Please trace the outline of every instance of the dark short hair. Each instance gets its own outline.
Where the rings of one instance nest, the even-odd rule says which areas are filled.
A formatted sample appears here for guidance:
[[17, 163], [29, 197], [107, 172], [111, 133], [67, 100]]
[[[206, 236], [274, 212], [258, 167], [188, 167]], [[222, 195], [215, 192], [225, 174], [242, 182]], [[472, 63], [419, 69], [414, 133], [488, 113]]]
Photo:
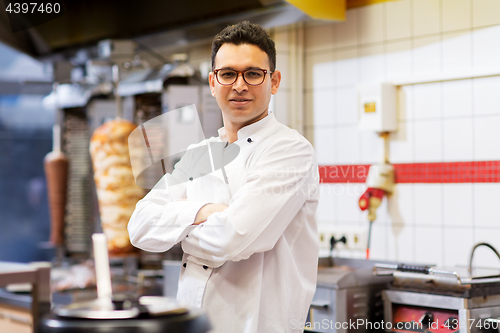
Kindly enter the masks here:
[[270, 64], [270, 71], [274, 72], [276, 65], [276, 53], [275, 44], [265, 29], [261, 26], [247, 21], [243, 21], [234, 25], [229, 26], [224, 29], [218, 34], [215, 37], [212, 44], [211, 55], [211, 60], [212, 70], [215, 69], [215, 58], [218, 51], [223, 44], [229, 43], [237, 45], [244, 44], [249, 44], [257, 46], [268, 55]]

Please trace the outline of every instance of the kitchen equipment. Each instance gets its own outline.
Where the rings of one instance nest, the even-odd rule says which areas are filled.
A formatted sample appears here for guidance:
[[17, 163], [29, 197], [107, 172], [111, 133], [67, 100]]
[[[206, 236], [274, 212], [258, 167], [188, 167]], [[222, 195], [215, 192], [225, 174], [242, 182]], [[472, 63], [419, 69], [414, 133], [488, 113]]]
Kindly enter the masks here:
[[65, 154], [61, 151], [61, 146], [60, 127], [56, 124], [53, 128], [53, 150], [46, 155], [44, 159], [44, 166], [46, 177], [51, 220], [50, 242], [60, 248], [64, 243], [64, 220], [66, 200], [66, 190], [68, 170], [68, 159]]
[[389, 289], [383, 291], [382, 296], [384, 303], [384, 319], [386, 332], [424, 332], [443, 333], [448, 332], [469, 333], [498, 332], [500, 327], [500, 271], [493, 269], [473, 269], [471, 273], [465, 268], [447, 269], [439, 269], [429, 266], [378, 264], [374, 266], [374, 275], [392, 275], [394, 279]]
[[366, 180], [367, 188], [360, 198], [359, 201], [359, 206], [362, 211], [368, 210], [367, 216], [369, 223], [368, 238], [366, 252], [366, 259], [369, 259], [370, 255], [370, 246], [372, 226], [377, 217], [376, 211], [381, 204], [384, 196], [388, 196], [392, 194], [395, 184], [395, 174], [393, 165], [389, 164], [388, 143], [389, 132], [379, 133], [379, 137], [383, 138], [384, 144], [384, 150], [383, 163], [370, 166], [368, 175]]
[[39, 263], [36, 265], [7, 262], [0, 262], [0, 287], [5, 287], [12, 284], [28, 283], [32, 285], [30, 296], [24, 295], [18, 295], [2, 291], [0, 294], [0, 332], [23, 332], [28, 331], [36, 333], [40, 332], [39, 325], [41, 316], [49, 312], [50, 306], [50, 263], [46, 264]]
[[[383, 318], [383, 305], [381, 297], [381, 291], [387, 288], [388, 283], [392, 280], [392, 276], [374, 276], [372, 272], [375, 261], [356, 259], [332, 258], [332, 267], [318, 269], [317, 286], [306, 322], [306, 332], [372, 332], [376, 330], [366, 325], [370, 322], [380, 322]], [[358, 321], [364, 321], [363, 325], [352, 325]]]
[[128, 297], [112, 297], [108, 255], [106, 237], [102, 234], [93, 234], [94, 254], [96, 264], [97, 290], [98, 296], [96, 300], [72, 304], [55, 308], [50, 315], [43, 317], [41, 324], [41, 333], [78, 333], [82, 332], [131, 333], [207, 333], [211, 328], [206, 316], [199, 310], [193, 310], [178, 304], [174, 299], [156, 296]]
[[128, 121], [117, 117], [116, 119], [108, 121], [95, 130], [90, 140], [90, 152], [93, 164], [95, 182], [102, 228], [108, 239], [108, 251], [114, 255], [124, 255], [138, 251], [131, 245], [127, 228], [128, 222], [135, 208], [136, 203], [145, 196], [145, 191], [135, 183], [130, 160], [128, 142], [129, 134], [138, 126]]
[[86, 113], [83, 108], [67, 108], [62, 110], [62, 125], [61, 130], [63, 138], [62, 143], [62, 149], [71, 162], [68, 172], [66, 209], [65, 220], [65, 251], [69, 257], [89, 257], [91, 231], [94, 227], [89, 223], [92, 221], [93, 209], [92, 201], [88, 199], [92, 197], [91, 163], [88, 149], [89, 145], [89, 121]]
[[162, 262], [163, 266], [163, 295], [167, 297], [176, 297], [178, 289], [178, 284], [182, 261], [178, 260], [165, 260]]

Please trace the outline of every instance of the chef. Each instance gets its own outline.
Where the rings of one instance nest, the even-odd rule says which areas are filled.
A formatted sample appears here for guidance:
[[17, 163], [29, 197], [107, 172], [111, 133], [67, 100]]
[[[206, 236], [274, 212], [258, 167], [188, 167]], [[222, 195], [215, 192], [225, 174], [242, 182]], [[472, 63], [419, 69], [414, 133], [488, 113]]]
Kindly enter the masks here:
[[[268, 110], [271, 96], [278, 91], [282, 74], [276, 69], [276, 55], [275, 44], [263, 28], [247, 21], [223, 29], [215, 38], [212, 45], [212, 71], [209, 76], [210, 89], [222, 112], [224, 127], [219, 130], [219, 137], [205, 140], [195, 146], [190, 146], [187, 154], [177, 163], [173, 172], [164, 176], [150, 193], [138, 203], [128, 225], [131, 242], [135, 246], [147, 251], [158, 252], [166, 251], [179, 241], [184, 251], [177, 298], [181, 303], [205, 309], [216, 333], [230, 333], [301, 332], [299, 323], [304, 323], [315, 290], [319, 247], [314, 215], [317, 205], [319, 176], [315, 153], [310, 143], [296, 131], [278, 122], [273, 113]], [[226, 164], [205, 175], [199, 172], [200, 152], [209, 151], [212, 167], [219, 153], [213, 149], [217, 144], [232, 157], [223, 159]]]

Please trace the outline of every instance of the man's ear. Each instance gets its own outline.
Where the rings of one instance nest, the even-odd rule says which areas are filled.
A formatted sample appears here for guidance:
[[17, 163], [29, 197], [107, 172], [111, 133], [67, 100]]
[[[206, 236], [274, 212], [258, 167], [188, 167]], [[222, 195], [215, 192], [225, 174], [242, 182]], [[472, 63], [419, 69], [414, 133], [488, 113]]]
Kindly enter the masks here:
[[209, 79], [208, 77], [211, 92], [212, 96], [216, 97], [215, 96], [215, 76], [213, 72], [210, 72], [209, 75]]
[[271, 79], [271, 91], [273, 95], [277, 93], [281, 80], [281, 74], [279, 70], [275, 70], [272, 74]]

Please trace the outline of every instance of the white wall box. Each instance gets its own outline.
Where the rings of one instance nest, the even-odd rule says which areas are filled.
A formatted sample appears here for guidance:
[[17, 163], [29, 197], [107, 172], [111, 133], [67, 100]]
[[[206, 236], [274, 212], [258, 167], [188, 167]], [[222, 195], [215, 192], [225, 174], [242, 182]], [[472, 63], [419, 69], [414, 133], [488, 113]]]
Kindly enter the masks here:
[[396, 86], [386, 83], [378, 83], [376, 84], [360, 85], [357, 87], [358, 95], [358, 129], [365, 131], [386, 132], [397, 131], [396, 94]]

